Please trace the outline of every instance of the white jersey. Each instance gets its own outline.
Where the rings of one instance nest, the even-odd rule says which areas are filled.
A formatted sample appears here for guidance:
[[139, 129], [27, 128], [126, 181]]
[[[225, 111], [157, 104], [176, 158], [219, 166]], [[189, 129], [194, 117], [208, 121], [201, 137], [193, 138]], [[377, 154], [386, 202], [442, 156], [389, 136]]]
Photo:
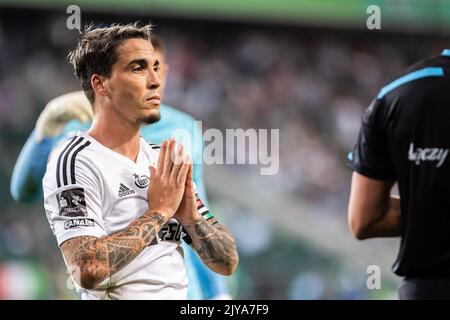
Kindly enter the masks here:
[[[140, 149], [136, 163], [104, 146], [86, 133], [77, 132], [73, 138], [55, 149], [50, 158], [43, 181], [44, 197], [44, 204], [48, 220], [59, 245], [71, 238], [82, 236], [100, 237], [121, 231], [148, 210], [147, 193], [150, 175], [149, 165], [156, 166], [159, 154], [159, 147], [147, 144], [143, 138], [140, 139]], [[161, 230], [155, 240], [127, 265], [109, 278], [104, 280], [95, 290], [87, 290], [77, 287], [84, 299], [186, 299], [188, 282], [185, 268], [181, 243], [182, 227], [173, 217]]]

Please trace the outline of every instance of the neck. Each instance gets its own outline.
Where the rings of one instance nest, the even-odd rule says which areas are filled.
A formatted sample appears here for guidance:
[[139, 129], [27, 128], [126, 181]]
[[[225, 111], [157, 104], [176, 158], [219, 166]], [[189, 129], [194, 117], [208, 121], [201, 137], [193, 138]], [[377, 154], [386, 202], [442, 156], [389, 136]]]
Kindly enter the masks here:
[[99, 112], [96, 113], [91, 127], [87, 133], [99, 142], [108, 148], [130, 159], [135, 162], [137, 158], [140, 148], [140, 125], [136, 123], [132, 123], [115, 112], [111, 111], [112, 108], [95, 108]]

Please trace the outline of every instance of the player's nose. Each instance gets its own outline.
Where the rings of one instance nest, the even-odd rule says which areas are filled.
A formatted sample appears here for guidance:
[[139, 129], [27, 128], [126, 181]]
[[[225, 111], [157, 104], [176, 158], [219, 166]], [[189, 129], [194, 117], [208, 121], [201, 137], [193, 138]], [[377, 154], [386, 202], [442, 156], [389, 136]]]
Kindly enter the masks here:
[[150, 70], [149, 75], [147, 79], [147, 87], [151, 89], [155, 89], [160, 87], [162, 82], [162, 81], [158, 75], [158, 73], [153, 70]]

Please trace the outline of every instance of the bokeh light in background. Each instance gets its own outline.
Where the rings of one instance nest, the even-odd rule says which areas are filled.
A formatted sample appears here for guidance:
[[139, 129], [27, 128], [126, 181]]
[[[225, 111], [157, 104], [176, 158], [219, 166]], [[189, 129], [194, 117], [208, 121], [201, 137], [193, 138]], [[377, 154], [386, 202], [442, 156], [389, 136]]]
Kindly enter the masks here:
[[[215, 165], [205, 167], [210, 206], [237, 238], [241, 259], [239, 270], [229, 281], [234, 297], [249, 299], [395, 299], [398, 280], [389, 270], [399, 244], [397, 240], [379, 240], [360, 243], [352, 239], [346, 227], [346, 209], [351, 175], [345, 164], [347, 152], [355, 141], [363, 111], [387, 79], [418, 59], [437, 53], [449, 46], [450, 6], [444, 1], [432, 5], [425, 1], [382, 2], [382, 31], [367, 31], [365, 22], [367, 6], [379, 1], [263, 1], [271, 4], [257, 6], [255, 0], [218, 2], [192, 1], [192, 5], [180, 7], [184, 1], [146, 1], [128, 1], [128, 11], [122, 1], [81, 1], [82, 22], [108, 23], [152, 20], [157, 26], [156, 31], [166, 42], [170, 70], [165, 95], [165, 102], [191, 114], [203, 123], [203, 129], [217, 128], [223, 132], [228, 128], [280, 129], [280, 172], [273, 176], [261, 176], [256, 166]], [[9, 184], [13, 166], [22, 145], [33, 128], [37, 116], [47, 101], [59, 95], [80, 88], [65, 55], [77, 40], [77, 31], [66, 29], [66, 5], [56, 1], [44, 1], [39, 4], [25, 5], [25, 0], [0, 3], [0, 235], [0, 299], [72, 299], [77, 297], [68, 284], [63, 260], [46, 220], [41, 201], [32, 205], [15, 204], [9, 196]], [[382, 268], [382, 290], [367, 290], [366, 267], [375, 263]]]

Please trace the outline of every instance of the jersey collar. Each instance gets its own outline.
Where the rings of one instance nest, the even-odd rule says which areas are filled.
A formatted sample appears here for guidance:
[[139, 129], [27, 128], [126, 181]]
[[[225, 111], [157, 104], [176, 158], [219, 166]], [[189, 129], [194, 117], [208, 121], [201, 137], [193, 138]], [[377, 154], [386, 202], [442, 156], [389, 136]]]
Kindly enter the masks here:
[[450, 57], [450, 49], [445, 49], [443, 50], [441, 55], [446, 57]]

